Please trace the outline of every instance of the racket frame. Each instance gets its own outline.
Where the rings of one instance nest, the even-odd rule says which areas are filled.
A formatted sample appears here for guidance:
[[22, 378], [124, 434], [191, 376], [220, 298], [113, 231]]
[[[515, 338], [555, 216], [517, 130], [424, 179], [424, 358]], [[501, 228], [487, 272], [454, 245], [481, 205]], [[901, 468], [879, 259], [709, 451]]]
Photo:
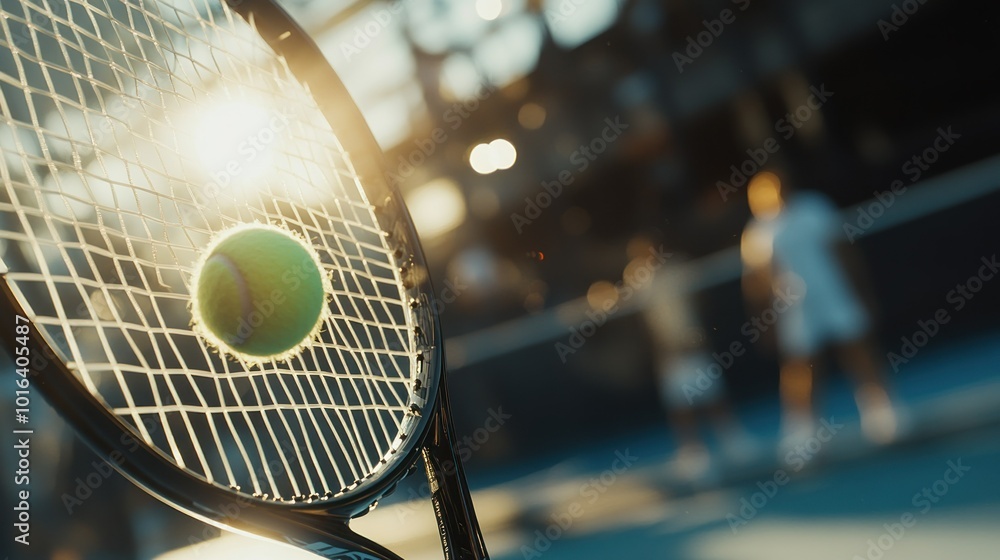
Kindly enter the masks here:
[[[485, 560], [488, 556], [456, 446], [447, 390], [440, 325], [429, 302], [434, 291], [427, 273], [418, 269], [425, 262], [415, 230], [398, 190], [387, 182], [378, 144], [350, 95], [313, 40], [273, 0], [225, 0], [231, 9], [245, 19], [286, 63], [296, 79], [310, 90], [323, 114], [339, 130], [351, 130], [352, 136], [339, 136], [368, 197], [375, 204], [377, 219], [395, 247], [414, 315], [427, 319], [416, 327], [418, 365], [425, 369], [426, 386], [414, 388], [414, 393], [426, 395], [423, 406], [414, 411], [421, 419], [415, 432], [389, 459], [381, 471], [347, 492], [324, 499], [297, 501], [266, 501], [208, 481], [182, 470], [160, 450], [139, 440], [137, 434], [90, 393], [55, 350], [43, 331], [32, 323], [28, 340], [32, 362], [31, 383], [99, 455], [129, 480], [157, 498], [191, 516], [218, 527], [296, 545], [326, 558], [396, 560], [401, 557], [347, 527], [350, 519], [366, 513], [382, 497], [392, 492], [401, 479], [414, 471], [418, 459], [423, 456], [446, 560]], [[8, 268], [0, 257], [0, 316], [32, 318], [22, 305], [16, 287], [7, 281]], [[0, 338], [13, 345], [14, 329], [3, 329]]]

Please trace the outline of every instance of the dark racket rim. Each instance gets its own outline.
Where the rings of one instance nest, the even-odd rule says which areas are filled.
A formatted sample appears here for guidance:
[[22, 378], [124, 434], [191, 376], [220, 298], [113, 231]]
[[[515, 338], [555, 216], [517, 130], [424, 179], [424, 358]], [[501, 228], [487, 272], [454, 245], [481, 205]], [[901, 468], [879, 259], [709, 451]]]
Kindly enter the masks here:
[[[388, 492], [415, 467], [440, 401], [439, 387], [444, 381], [443, 354], [439, 322], [426, 297], [434, 293], [428, 274], [406, 290], [428, 321], [416, 321], [421, 329], [420, 367], [427, 368], [426, 405], [422, 407], [416, 430], [409, 434], [381, 471], [356, 484], [348, 492], [312, 502], [267, 501], [194, 476], [171, 462], [161, 451], [141, 441], [130, 428], [90, 394], [35, 327], [30, 330], [32, 382], [60, 414], [95, 451], [133, 483], [162, 500], [199, 519], [257, 535], [282, 535], [282, 527], [290, 524], [317, 525], [308, 518], [323, 515], [325, 525], [336, 518], [344, 522], [368, 511], [371, 505]], [[386, 181], [381, 152], [356, 104], [316, 44], [286, 12], [270, 0], [225, 0], [231, 9], [245, 19], [286, 63], [296, 79], [309, 88], [315, 102], [336, 132], [347, 128], [357, 133], [348, 138], [337, 136], [351, 155], [363, 188], [377, 207], [382, 230], [395, 232], [415, 263], [426, 263], [413, 225], [397, 188]], [[12, 320], [17, 314], [31, 321], [8, 282], [0, 280], [0, 310]], [[5, 329], [3, 336], [13, 342], [13, 329]], [[0, 279], [7, 273], [0, 260]]]

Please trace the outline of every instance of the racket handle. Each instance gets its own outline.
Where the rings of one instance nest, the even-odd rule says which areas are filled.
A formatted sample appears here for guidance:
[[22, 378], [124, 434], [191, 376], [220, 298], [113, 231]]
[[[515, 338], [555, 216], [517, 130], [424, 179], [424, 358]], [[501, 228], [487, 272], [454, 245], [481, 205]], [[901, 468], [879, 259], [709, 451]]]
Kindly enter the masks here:
[[451, 418], [446, 381], [442, 379], [437, 410], [423, 451], [423, 457], [431, 492], [432, 501], [446, 560], [489, 560], [485, 544], [472, 502], [462, 463], [455, 449], [454, 427]]

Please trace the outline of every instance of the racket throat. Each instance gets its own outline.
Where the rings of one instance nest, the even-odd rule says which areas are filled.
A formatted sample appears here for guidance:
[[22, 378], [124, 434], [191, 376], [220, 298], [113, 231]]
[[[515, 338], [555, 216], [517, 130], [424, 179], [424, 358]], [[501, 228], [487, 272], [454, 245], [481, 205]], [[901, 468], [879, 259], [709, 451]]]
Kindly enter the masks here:
[[431, 425], [427, 443], [423, 449], [423, 457], [436, 518], [446, 560], [485, 560], [489, 558], [468, 487], [462, 462], [455, 450], [456, 442], [445, 383], [443, 379], [439, 406]]

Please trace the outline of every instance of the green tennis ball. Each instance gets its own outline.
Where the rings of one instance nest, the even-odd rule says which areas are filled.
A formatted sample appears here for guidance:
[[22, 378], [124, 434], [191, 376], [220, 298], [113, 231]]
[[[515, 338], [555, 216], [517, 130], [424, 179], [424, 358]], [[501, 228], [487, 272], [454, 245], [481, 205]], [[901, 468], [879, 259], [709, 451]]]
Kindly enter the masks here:
[[288, 358], [310, 342], [320, 330], [326, 311], [326, 280], [314, 250], [292, 232], [270, 225], [250, 224], [235, 227], [217, 236], [207, 248], [194, 273], [193, 319], [195, 328], [212, 344], [223, 351], [248, 361], [279, 360]]

